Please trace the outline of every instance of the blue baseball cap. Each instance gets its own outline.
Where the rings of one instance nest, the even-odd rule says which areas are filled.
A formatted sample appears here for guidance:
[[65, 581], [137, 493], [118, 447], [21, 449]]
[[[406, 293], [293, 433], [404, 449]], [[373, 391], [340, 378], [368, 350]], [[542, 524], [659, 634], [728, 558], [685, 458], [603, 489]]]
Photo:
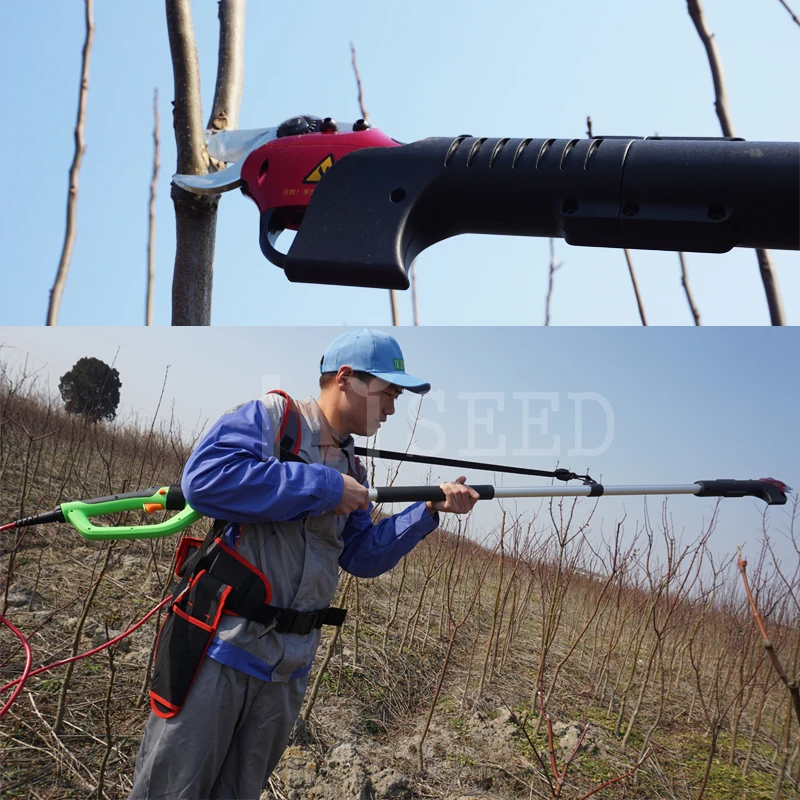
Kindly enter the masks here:
[[365, 372], [397, 386], [419, 394], [427, 393], [431, 387], [429, 383], [420, 380], [406, 373], [403, 355], [399, 345], [393, 337], [383, 332], [366, 328], [346, 332], [335, 339], [326, 350], [320, 362], [320, 373], [337, 372], [343, 366], [348, 365], [355, 371]]

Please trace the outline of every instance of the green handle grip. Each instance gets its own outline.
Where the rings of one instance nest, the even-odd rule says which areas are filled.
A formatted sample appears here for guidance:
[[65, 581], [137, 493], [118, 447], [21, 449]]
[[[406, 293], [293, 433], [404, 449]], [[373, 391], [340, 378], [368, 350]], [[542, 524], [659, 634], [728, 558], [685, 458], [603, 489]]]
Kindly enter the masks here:
[[[156, 487], [140, 491], [81, 501], [62, 503], [60, 508], [65, 520], [86, 538], [93, 540], [108, 540], [142, 538], [154, 538], [177, 534], [203, 516], [186, 504], [179, 486], [171, 487]], [[90, 522], [91, 517], [134, 510], [154, 511], [154, 505], [162, 509], [181, 510], [169, 519], [150, 525], [124, 526], [96, 526]]]

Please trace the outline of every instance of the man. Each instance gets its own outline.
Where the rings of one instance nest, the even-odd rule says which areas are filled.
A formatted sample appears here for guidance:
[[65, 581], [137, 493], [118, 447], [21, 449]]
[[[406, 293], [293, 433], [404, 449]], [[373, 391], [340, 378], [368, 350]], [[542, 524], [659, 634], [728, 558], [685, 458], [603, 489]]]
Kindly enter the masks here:
[[[353, 435], [372, 436], [395, 410], [395, 401], [404, 389], [423, 395], [431, 386], [407, 374], [398, 342], [383, 332], [361, 329], [339, 335], [322, 356], [319, 398], [296, 402], [281, 392], [271, 393], [225, 413], [198, 445], [185, 467], [182, 486], [188, 504], [216, 521], [220, 535], [197, 565], [191, 563], [191, 578], [180, 593], [182, 607], [167, 620], [159, 638], [151, 697], [152, 712], [140, 747], [129, 800], [186, 800], [200, 798], [257, 798], [283, 752], [300, 711], [322, 624], [342, 624], [343, 613], [328, 607], [336, 589], [339, 567], [359, 577], [373, 577], [390, 570], [438, 525], [438, 512], [468, 513], [479, 497], [461, 478], [442, 485], [445, 501], [413, 504], [400, 513], [372, 524], [365, 471], [353, 454]], [[210, 582], [211, 590], [201, 597], [203, 581]]]

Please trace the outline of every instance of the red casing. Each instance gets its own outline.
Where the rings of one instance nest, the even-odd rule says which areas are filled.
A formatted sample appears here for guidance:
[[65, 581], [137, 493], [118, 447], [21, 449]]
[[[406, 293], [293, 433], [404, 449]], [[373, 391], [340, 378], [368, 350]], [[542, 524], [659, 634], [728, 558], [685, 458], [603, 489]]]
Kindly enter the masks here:
[[[370, 129], [365, 131], [349, 132], [313, 133], [289, 136], [274, 140], [252, 152], [242, 166], [243, 192], [257, 203], [260, 212], [277, 208], [292, 208], [302, 214], [325, 171], [348, 153], [368, 147], [396, 147], [401, 145], [377, 129]], [[289, 224], [287, 228], [296, 230], [298, 226]]]

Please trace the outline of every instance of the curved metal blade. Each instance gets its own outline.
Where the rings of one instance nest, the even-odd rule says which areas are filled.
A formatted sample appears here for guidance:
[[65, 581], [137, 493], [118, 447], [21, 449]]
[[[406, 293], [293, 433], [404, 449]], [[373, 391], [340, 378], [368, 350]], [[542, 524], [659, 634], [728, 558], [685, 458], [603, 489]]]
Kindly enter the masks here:
[[198, 194], [217, 194], [237, 188], [242, 185], [241, 172], [243, 161], [240, 161], [221, 171], [203, 175], [187, 175], [177, 174], [173, 175], [173, 182], [185, 190]]
[[207, 149], [212, 158], [229, 163], [243, 160], [250, 152], [271, 140], [277, 138], [277, 127], [260, 129], [238, 130], [206, 131]]
[[216, 172], [203, 175], [189, 175], [177, 174], [173, 176], [173, 181], [182, 188], [197, 194], [217, 194], [237, 188], [242, 184], [241, 169], [245, 159], [252, 151], [277, 138], [277, 128], [227, 131], [206, 131], [207, 139], [207, 149], [211, 158], [231, 164], [226, 169]]
[[[263, 129], [206, 131], [207, 151], [212, 158], [230, 164], [226, 169], [204, 175], [187, 175], [177, 174], [173, 176], [173, 181], [183, 189], [199, 194], [217, 194], [237, 188], [242, 185], [241, 168], [248, 155], [255, 150], [271, 141], [277, 139], [278, 127], [272, 127]], [[349, 129], [353, 127], [352, 123], [339, 123], [341, 129]]]

